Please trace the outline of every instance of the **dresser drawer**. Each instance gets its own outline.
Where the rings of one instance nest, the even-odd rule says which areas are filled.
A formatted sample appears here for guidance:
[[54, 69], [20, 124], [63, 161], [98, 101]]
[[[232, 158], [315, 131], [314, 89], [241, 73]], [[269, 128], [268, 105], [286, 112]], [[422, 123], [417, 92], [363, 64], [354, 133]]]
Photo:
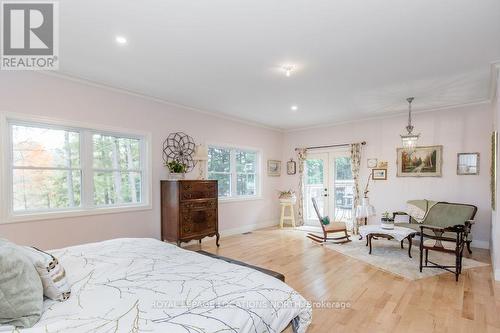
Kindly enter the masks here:
[[199, 200], [185, 201], [180, 203], [181, 214], [185, 214], [189, 212], [189, 211], [196, 210], [205, 210], [216, 209], [217, 207], [217, 200], [215, 199], [205, 199], [203, 200]]
[[217, 195], [217, 182], [184, 182], [180, 184], [180, 200], [204, 199], [207, 198], [215, 198]]
[[206, 234], [215, 233], [217, 229], [217, 209], [209, 209], [207, 210], [192, 210], [186, 211], [182, 213], [181, 220], [180, 233], [181, 237], [188, 237], [198, 235], [202, 235]]

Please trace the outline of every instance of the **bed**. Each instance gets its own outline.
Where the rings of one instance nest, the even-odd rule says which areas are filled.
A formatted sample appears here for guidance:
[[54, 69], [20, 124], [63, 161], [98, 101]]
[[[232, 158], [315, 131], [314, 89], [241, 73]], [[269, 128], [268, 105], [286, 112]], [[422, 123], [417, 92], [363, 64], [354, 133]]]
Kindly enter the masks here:
[[65, 268], [72, 290], [71, 298], [65, 302], [45, 301], [43, 315], [34, 328], [19, 330], [26, 333], [77, 332], [94, 332], [98, 333], [115, 332], [207, 333], [212, 332], [282, 332], [291, 322], [294, 332], [305, 332], [311, 321], [311, 305], [299, 294], [285, 283], [253, 269], [236, 265], [177, 247], [154, 239], [117, 239], [102, 242], [70, 247], [52, 251]]

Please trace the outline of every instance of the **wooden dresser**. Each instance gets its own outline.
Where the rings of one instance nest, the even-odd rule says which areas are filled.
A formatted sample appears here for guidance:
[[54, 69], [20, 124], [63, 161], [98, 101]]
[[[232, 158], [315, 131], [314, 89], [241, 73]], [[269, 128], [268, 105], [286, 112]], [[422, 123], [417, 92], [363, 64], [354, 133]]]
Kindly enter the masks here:
[[187, 242], [193, 240], [198, 240], [201, 244], [201, 239], [208, 236], [216, 236], [216, 243], [219, 247], [218, 216], [218, 186], [216, 180], [180, 180], [176, 181], [166, 180], [161, 182], [161, 233], [163, 241], [176, 242], [178, 246], [182, 242]]

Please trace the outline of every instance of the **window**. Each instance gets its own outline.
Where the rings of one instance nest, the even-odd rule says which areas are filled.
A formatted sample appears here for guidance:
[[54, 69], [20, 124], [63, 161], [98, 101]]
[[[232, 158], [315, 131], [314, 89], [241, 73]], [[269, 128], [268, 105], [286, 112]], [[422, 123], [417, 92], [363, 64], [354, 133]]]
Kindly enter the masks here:
[[208, 174], [208, 178], [213, 179], [218, 181], [219, 197], [224, 198], [233, 198], [254, 197], [259, 196], [259, 177], [260, 165], [259, 152], [250, 150], [233, 148], [209, 146]]
[[131, 204], [141, 202], [141, 172], [140, 143], [140, 139], [125, 138], [107, 135], [97, 134], [93, 134], [92, 140], [93, 144], [93, 173], [94, 195], [94, 204], [98, 206], [120, 204]]
[[8, 166], [5, 173], [8, 186], [5, 195], [10, 214], [14, 217], [28, 214], [75, 211], [91, 211], [96, 209], [129, 206], [146, 206], [149, 202], [148, 192], [151, 185], [147, 182], [146, 163], [147, 140], [145, 136], [120, 134], [91, 129], [8, 120], [9, 133], [7, 155]]
[[81, 206], [81, 187], [82, 171], [80, 165], [80, 134], [74, 131], [16, 125], [14, 123], [11, 127], [12, 143], [12, 207], [14, 212], [23, 212], [72, 208]]

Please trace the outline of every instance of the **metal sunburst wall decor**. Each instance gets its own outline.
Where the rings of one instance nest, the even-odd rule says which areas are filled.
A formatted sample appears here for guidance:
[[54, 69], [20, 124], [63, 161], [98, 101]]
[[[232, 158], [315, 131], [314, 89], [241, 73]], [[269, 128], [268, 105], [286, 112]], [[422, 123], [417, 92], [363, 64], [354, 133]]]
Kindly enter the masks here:
[[185, 165], [186, 167], [186, 172], [190, 172], [194, 167], [196, 163], [193, 159], [194, 154], [196, 145], [192, 137], [182, 132], [175, 133], [171, 133], [165, 140], [163, 144], [163, 159], [165, 163], [176, 161]]

